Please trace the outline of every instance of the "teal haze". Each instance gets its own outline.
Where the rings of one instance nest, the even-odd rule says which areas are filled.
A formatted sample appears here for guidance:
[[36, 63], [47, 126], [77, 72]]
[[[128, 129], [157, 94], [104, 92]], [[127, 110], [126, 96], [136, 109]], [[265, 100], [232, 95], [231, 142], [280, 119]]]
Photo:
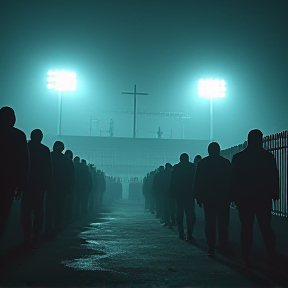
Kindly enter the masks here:
[[[73, 92], [63, 92], [62, 133], [66, 135], [83, 135], [108, 136], [111, 118], [114, 122], [114, 137], [133, 137], [133, 117], [130, 113], [133, 109], [133, 97], [120, 92], [132, 92], [136, 83], [137, 90], [149, 94], [137, 97], [138, 110], [143, 112], [137, 118], [137, 137], [157, 137], [156, 131], [161, 128], [163, 138], [209, 139], [209, 100], [198, 98], [197, 85], [199, 78], [223, 78], [227, 84], [226, 98], [214, 100], [214, 137], [224, 149], [242, 143], [250, 129], [259, 128], [266, 135], [287, 129], [288, 85], [288, 48], [287, 19], [288, 5], [286, 0], [270, 1], [262, 0], [241, 1], [221, 0], [192, 1], [152, 0], [108, 0], [11, 1], [5, 0], [0, 3], [1, 63], [0, 77], [1, 81], [0, 106], [9, 105], [16, 109], [17, 125], [29, 135], [32, 129], [41, 128], [45, 135], [57, 134], [58, 108], [57, 93], [47, 89], [47, 71], [51, 69], [65, 69], [77, 72], [77, 89]], [[154, 115], [159, 112], [182, 112], [190, 117], [184, 119], [174, 116]]]

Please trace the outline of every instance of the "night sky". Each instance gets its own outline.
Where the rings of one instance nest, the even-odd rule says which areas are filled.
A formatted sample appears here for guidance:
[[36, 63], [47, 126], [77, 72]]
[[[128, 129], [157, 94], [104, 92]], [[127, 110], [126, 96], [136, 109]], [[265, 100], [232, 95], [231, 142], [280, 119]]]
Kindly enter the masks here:
[[[252, 0], [248, 1], [228, 0], [177, 1], [167, 0], [77, 0], [24, 1], [2, 0], [0, 6], [1, 59], [0, 82], [1, 87], [0, 106], [9, 105], [15, 109], [17, 120], [16, 127], [21, 128], [28, 136], [33, 128], [41, 128], [45, 135], [57, 134], [58, 104], [57, 92], [47, 90], [47, 70], [52, 69], [67, 69], [77, 72], [77, 91], [63, 93], [63, 120], [62, 133], [68, 135], [89, 135], [91, 130], [93, 135], [107, 135], [110, 119], [114, 120], [115, 136], [132, 137], [132, 116], [118, 111], [133, 111], [133, 96], [121, 95], [122, 91], [133, 91], [135, 83], [140, 92], [148, 92], [147, 96], [138, 96], [138, 110], [148, 112], [138, 116], [137, 136], [155, 138], [159, 125], [165, 137], [181, 138], [181, 119], [176, 117], [148, 115], [155, 112], [183, 112], [192, 118], [184, 119], [184, 134], [186, 139], [209, 139], [209, 100], [198, 98], [197, 85], [199, 78], [216, 78], [225, 79], [227, 86], [226, 98], [214, 100], [214, 137], [224, 149], [242, 143], [251, 128], [260, 128], [266, 136], [287, 129], [288, 87], [288, 0]], [[90, 129], [89, 119], [92, 115], [96, 119]]]

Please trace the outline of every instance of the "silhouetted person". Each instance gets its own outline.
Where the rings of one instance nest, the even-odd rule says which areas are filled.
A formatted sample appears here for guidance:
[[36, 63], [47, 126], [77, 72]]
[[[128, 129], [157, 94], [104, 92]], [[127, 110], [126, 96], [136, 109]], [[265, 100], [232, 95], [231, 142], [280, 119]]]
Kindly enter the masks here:
[[81, 162], [81, 169], [82, 167], [81, 174], [81, 190], [82, 188], [81, 194], [82, 192], [81, 201], [81, 214], [84, 215], [88, 214], [88, 208], [90, 195], [93, 187], [92, 177], [88, 167], [87, 162], [85, 159], [82, 159]]
[[262, 148], [262, 139], [263, 135], [260, 130], [255, 129], [248, 132], [248, 146], [242, 151], [234, 155], [232, 161], [232, 169], [231, 186], [234, 197], [234, 201], [237, 206], [241, 225], [241, 243], [244, 266], [249, 266], [249, 257], [251, 253], [253, 234], [253, 227], [255, 216], [256, 216], [262, 235], [265, 246], [269, 256], [273, 259], [275, 255], [275, 236], [271, 226], [271, 218], [272, 200], [279, 200], [279, 175], [275, 159], [271, 153]]
[[74, 203], [74, 197], [75, 173], [75, 169], [73, 161], [73, 153], [72, 151], [67, 149], [64, 154], [66, 156], [68, 164], [68, 186], [66, 195], [65, 208], [65, 219], [63, 223], [68, 224], [72, 222], [72, 218]]
[[162, 223], [162, 221], [164, 222], [163, 200], [163, 178], [164, 166], [160, 165], [162, 166], [159, 166], [158, 171], [155, 175], [153, 181], [153, 194], [155, 199], [156, 209], [156, 218], [159, 218]]
[[74, 194], [74, 198], [73, 215], [73, 219], [75, 220], [79, 218], [80, 214], [81, 205], [82, 201], [81, 198], [83, 194], [82, 187], [82, 167], [80, 162], [80, 158], [79, 156], [75, 156], [73, 162], [74, 162], [75, 174]]
[[156, 207], [154, 194], [153, 191], [153, 184], [154, 178], [156, 174], [157, 170], [154, 170], [149, 173], [147, 177], [147, 184], [146, 182], [147, 188], [147, 193], [149, 193], [149, 201], [150, 199], [149, 206], [149, 212], [152, 214], [156, 213], [155, 212], [155, 207]]
[[196, 166], [202, 159], [201, 155], [196, 155], [194, 158], [193, 164], [194, 163]]
[[97, 200], [98, 208], [101, 209], [102, 207], [103, 201], [103, 197], [106, 190], [106, 186], [105, 173], [103, 171], [99, 170], [97, 170], [97, 190], [98, 188], [97, 194], [98, 198]]
[[20, 130], [14, 127], [16, 120], [15, 114], [13, 109], [9, 107], [2, 107], [0, 110], [0, 133], [1, 137], [0, 144], [0, 183], [0, 241], [4, 235], [5, 227], [12, 207], [14, 196], [16, 200], [19, 199], [27, 181], [29, 166], [29, 157], [26, 138], [25, 134]]
[[62, 152], [64, 149], [64, 144], [60, 141], [56, 141], [53, 146], [53, 151], [51, 152], [51, 156], [53, 173], [53, 177], [52, 182], [46, 194], [46, 220], [46, 237], [51, 237], [56, 233], [61, 231], [62, 225], [63, 216], [65, 204], [66, 194], [70, 186], [69, 179], [69, 168], [67, 159]]
[[216, 224], [218, 221], [218, 246], [219, 252], [226, 254], [230, 254], [230, 250], [228, 246], [228, 231], [230, 211], [230, 204], [232, 200], [232, 196], [229, 192], [229, 181], [231, 166], [230, 161], [220, 156], [220, 145], [216, 142], [209, 143], [208, 150], [209, 156], [205, 157], [197, 164], [197, 168], [194, 185], [195, 198], [200, 207], [204, 205], [205, 223], [205, 232], [208, 249], [207, 257], [215, 257], [216, 233]]
[[145, 210], [149, 210], [150, 202], [150, 195], [148, 187], [148, 181], [149, 173], [147, 173], [145, 177], [143, 178], [142, 193], [143, 197], [144, 195], [145, 203], [144, 201], [145, 205]]
[[171, 175], [173, 166], [169, 163], [166, 163], [162, 178], [163, 184], [162, 183], [163, 189], [163, 202], [164, 222], [164, 227], [167, 227], [172, 228], [175, 223], [175, 210], [174, 208], [172, 212], [171, 210], [171, 201], [175, 202], [170, 193], [170, 192], [169, 188]]
[[97, 183], [97, 174], [96, 169], [93, 164], [90, 164], [89, 167], [89, 171], [91, 175], [92, 181], [92, 189], [90, 194], [89, 205], [89, 212], [94, 212], [96, 211], [97, 203], [97, 192], [98, 188]]
[[184, 153], [180, 155], [180, 162], [174, 166], [171, 174], [170, 185], [170, 192], [172, 196], [176, 200], [177, 212], [177, 220], [179, 236], [180, 240], [185, 240], [185, 237], [183, 223], [184, 214], [185, 212], [187, 227], [187, 235], [186, 242], [194, 242], [193, 231], [195, 223], [195, 200], [193, 191], [193, 187], [196, 169], [196, 164], [189, 162], [189, 158], [188, 154]]
[[52, 166], [49, 148], [41, 143], [43, 136], [41, 129], [36, 129], [31, 132], [31, 139], [28, 143], [28, 147], [30, 159], [30, 166], [28, 180], [22, 195], [21, 208], [21, 221], [23, 232], [25, 246], [31, 246], [33, 249], [37, 248], [40, 234], [42, 230], [44, 218], [44, 203], [45, 193], [51, 183], [52, 177]]

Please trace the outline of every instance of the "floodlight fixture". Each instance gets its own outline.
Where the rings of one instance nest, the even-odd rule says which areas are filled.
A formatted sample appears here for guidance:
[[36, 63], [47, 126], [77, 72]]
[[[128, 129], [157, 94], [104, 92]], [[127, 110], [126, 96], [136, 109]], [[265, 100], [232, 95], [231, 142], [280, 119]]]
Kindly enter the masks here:
[[47, 73], [48, 78], [47, 79], [48, 83], [46, 88], [51, 89], [58, 91], [59, 105], [59, 109], [58, 128], [58, 136], [62, 134], [61, 130], [62, 122], [62, 92], [65, 91], [75, 91], [76, 89], [76, 74], [75, 72], [60, 70], [49, 70]]
[[72, 91], [76, 90], [76, 74], [77, 73], [68, 71], [60, 70], [49, 70], [47, 74], [48, 76], [47, 80], [48, 80], [47, 88], [49, 89], [53, 89], [59, 91]]
[[213, 138], [213, 99], [218, 98], [225, 98], [226, 86], [226, 82], [222, 79], [211, 79], [213, 78], [205, 79], [201, 78], [198, 82], [198, 94], [200, 98], [206, 98], [210, 99], [210, 139], [212, 142]]
[[224, 98], [225, 96], [226, 88], [226, 84], [224, 80], [217, 79], [213, 79], [209, 78], [211, 79], [200, 79], [198, 83], [198, 93], [201, 98], [206, 98], [210, 99], [219, 98]]

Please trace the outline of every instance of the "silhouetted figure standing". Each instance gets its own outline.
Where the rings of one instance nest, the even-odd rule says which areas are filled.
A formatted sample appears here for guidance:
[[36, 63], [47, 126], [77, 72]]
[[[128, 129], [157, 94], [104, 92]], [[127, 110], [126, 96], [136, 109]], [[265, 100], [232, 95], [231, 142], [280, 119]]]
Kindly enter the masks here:
[[149, 173], [147, 173], [145, 177], [143, 178], [142, 193], [143, 197], [144, 195], [145, 203], [145, 210], [149, 210], [150, 202], [150, 195], [148, 187], [148, 181]]
[[18, 200], [25, 186], [27, 180], [29, 167], [29, 157], [26, 138], [25, 134], [20, 130], [14, 127], [16, 120], [15, 114], [13, 109], [9, 107], [2, 107], [0, 110], [0, 133], [1, 137], [0, 144], [0, 184], [0, 241], [4, 234], [5, 228], [12, 206], [14, 197]]
[[160, 222], [164, 222], [163, 199], [163, 178], [164, 166], [160, 165], [162, 166], [159, 166], [158, 171], [155, 175], [153, 181], [153, 194], [155, 199], [156, 209], [156, 218], [160, 218]]
[[67, 149], [64, 154], [66, 157], [68, 164], [68, 187], [66, 195], [65, 208], [65, 217], [64, 224], [68, 224], [72, 222], [73, 209], [74, 205], [74, 197], [75, 173], [75, 169], [73, 161], [73, 153], [71, 150]]
[[197, 167], [197, 165], [202, 159], [201, 155], [196, 155], [194, 158], [193, 164], [194, 163]]
[[189, 162], [189, 158], [188, 154], [184, 153], [180, 155], [180, 162], [174, 166], [171, 174], [170, 187], [170, 192], [172, 196], [176, 200], [177, 212], [177, 220], [179, 236], [180, 240], [185, 240], [185, 237], [183, 223], [184, 214], [185, 212], [187, 227], [187, 236], [186, 241], [193, 242], [193, 231], [196, 219], [194, 218], [195, 212], [195, 200], [193, 191], [193, 187], [196, 169], [196, 164]]
[[80, 158], [79, 156], [75, 156], [74, 161], [73, 159], [75, 171], [75, 175], [74, 194], [73, 216], [74, 221], [75, 220], [79, 218], [82, 200], [83, 193], [82, 188], [82, 166], [80, 162]]
[[28, 147], [30, 159], [30, 167], [28, 180], [22, 195], [21, 208], [21, 221], [24, 238], [24, 246], [30, 246], [34, 249], [38, 247], [38, 243], [44, 220], [44, 200], [46, 192], [51, 183], [52, 177], [52, 166], [49, 148], [41, 143], [43, 136], [41, 129], [36, 129], [31, 132], [31, 139], [28, 143]]
[[194, 185], [195, 197], [199, 206], [204, 205], [205, 223], [205, 232], [208, 249], [207, 257], [215, 257], [216, 233], [216, 224], [218, 221], [218, 251], [224, 254], [230, 254], [230, 250], [228, 246], [228, 233], [230, 210], [230, 205], [232, 198], [229, 188], [229, 181], [231, 166], [230, 161], [220, 156], [220, 145], [216, 142], [209, 143], [208, 150], [209, 156], [205, 157], [197, 164], [197, 168]]
[[103, 171], [99, 170], [97, 170], [97, 181], [98, 197], [97, 199], [98, 209], [101, 209], [102, 207], [103, 201], [103, 197], [106, 190], [106, 186], [105, 173]]
[[173, 201], [169, 188], [171, 175], [172, 171], [172, 165], [169, 163], [165, 163], [165, 168], [163, 172], [162, 180], [163, 184], [162, 183], [163, 189], [163, 202], [164, 222], [164, 227], [167, 227], [172, 228], [175, 223], [175, 216], [174, 211], [171, 211], [171, 201]]
[[152, 214], [156, 213], [155, 212], [155, 208], [156, 206], [155, 201], [155, 197], [153, 191], [153, 184], [154, 178], [156, 174], [157, 170], [154, 170], [149, 173], [147, 177], [147, 184], [146, 182], [147, 188], [147, 193], [149, 193], [149, 201], [150, 199], [149, 206], [149, 212]]
[[272, 259], [275, 255], [275, 236], [271, 226], [271, 218], [272, 200], [279, 200], [279, 175], [275, 159], [271, 153], [262, 148], [262, 139], [263, 135], [260, 130], [255, 129], [250, 131], [248, 135], [248, 146], [242, 151], [234, 155], [232, 161], [232, 170], [231, 185], [234, 201], [237, 206], [242, 229], [241, 232], [241, 243], [244, 266], [249, 266], [249, 257], [251, 253], [252, 245], [254, 220], [256, 216], [262, 235], [266, 250]]
[[93, 185], [92, 182], [92, 177], [90, 173], [89, 168], [85, 159], [82, 159], [81, 162], [81, 169], [82, 167], [81, 174], [81, 187], [82, 191], [80, 192], [82, 193], [81, 200], [82, 198], [81, 207], [81, 214], [84, 215], [88, 214], [88, 210], [89, 200]]
[[69, 168], [67, 159], [62, 152], [64, 149], [64, 144], [60, 141], [56, 141], [53, 146], [53, 151], [51, 152], [51, 156], [53, 173], [53, 177], [52, 182], [46, 194], [46, 220], [46, 236], [49, 237], [53, 236], [56, 233], [61, 231], [65, 204], [66, 194], [70, 186], [69, 179]]
[[92, 164], [90, 164], [89, 167], [89, 171], [91, 175], [92, 181], [92, 188], [89, 201], [89, 212], [95, 212], [97, 207], [97, 189], [98, 191], [97, 182], [97, 174], [95, 166]]

